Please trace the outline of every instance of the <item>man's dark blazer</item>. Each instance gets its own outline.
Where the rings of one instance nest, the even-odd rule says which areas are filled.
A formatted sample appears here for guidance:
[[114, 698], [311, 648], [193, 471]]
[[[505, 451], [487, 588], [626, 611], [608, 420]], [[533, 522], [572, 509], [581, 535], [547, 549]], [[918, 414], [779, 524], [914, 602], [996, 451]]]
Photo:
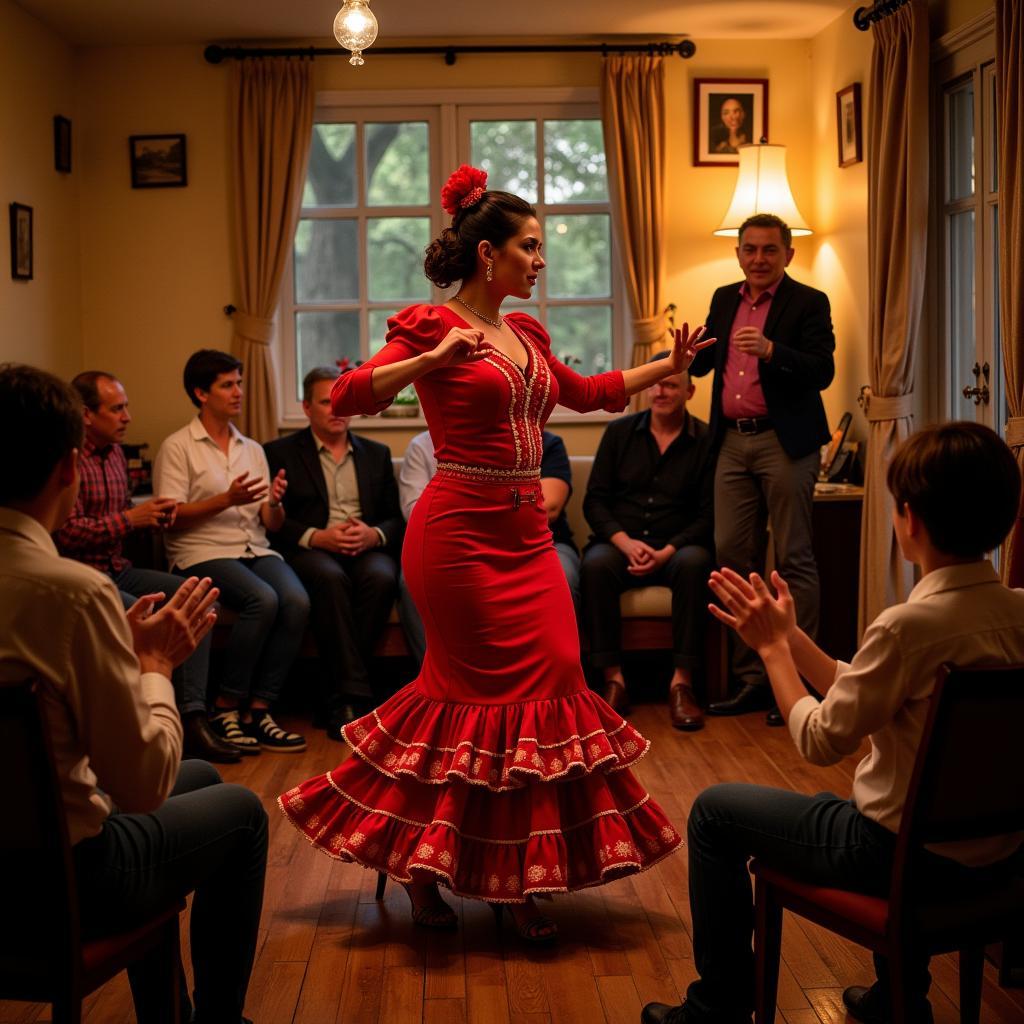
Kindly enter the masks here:
[[[329, 500], [316, 442], [311, 429], [307, 428], [267, 443], [265, 449], [272, 477], [281, 469], [285, 469], [288, 486], [283, 502], [286, 516], [283, 528], [270, 536], [273, 546], [287, 556], [296, 553], [300, 539], [308, 528], [326, 528], [329, 515]], [[363, 521], [368, 525], [381, 528], [387, 540], [385, 550], [396, 558], [400, 555], [404, 526], [390, 452], [386, 445], [349, 433], [349, 441], [352, 448]]]
[[[834, 338], [828, 298], [824, 293], [783, 275], [772, 300], [763, 332], [775, 345], [771, 360], [759, 364], [760, 379], [768, 411], [781, 446], [789, 457], [795, 459], [808, 455], [830, 439], [830, 434], [820, 392], [829, 386], [834, 376]], [[701, 377], [714, 370], [710, 426], [716, 445], [720, 445], [725, 427], [721, 412], [724, 371], [732, 325], [739, 305], [741, 282], [718, 288], [714, 294], [706, 323], [708, 336], [718, 338], [717, 343], [698, 353], [690, 369], [691, 377]]]

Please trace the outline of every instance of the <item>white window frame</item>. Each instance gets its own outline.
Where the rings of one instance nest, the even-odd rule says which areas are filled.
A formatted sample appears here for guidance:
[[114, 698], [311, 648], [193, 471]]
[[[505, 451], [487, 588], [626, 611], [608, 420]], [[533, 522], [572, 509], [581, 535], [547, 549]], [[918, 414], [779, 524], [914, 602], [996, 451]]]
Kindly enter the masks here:
[[[592, 88], [540, 88], [532, 90], [486, 89], [350, 91], [318, 92], [314, 122], [356, 123], [360, 143], [357, 161], [357, 203], [353, 208], [302, 208], [301, 219], [337, 216], [359, 218], [361, 296], [357, 302], [300, 305], [301, 310], [359, 309], [361, 338], [368, 338], [368, 310], [387, 305], [366, 299], [365, 220], [393, 215], [423, 215], [424, 207], [381, 207], [365, 205], [363, 179], [365, 171], [361, 141], [364, 122], [386, 121], [427, 121], [436, 141], [431, 147], [430, 180], [432, 238], [437, 236], [447, 219], [438, 202], [444, 174], [469, 159], [468, 113], [475, 119], [552, 119], [600, 116], [598, 89]], [[288, 429], [307, 422], [297, 399], [295, 311], [293, 247], [290, 248], [277, 315], [275, 358], [282, 371], [277, 374], [281, 426]], [[608, 213], [611, 220], [612, 244], [612, 366], [625, 369], [629, 365], [628, 338], [629, 313], [609, 202], [545, 205], [539, 213]], [[423, 425], [422, 418], [374, 419], [374, 426], [402, 428]], [[594, 305], [602, 299], [551, 299], [550, 305]], [[581, 415], [557, 408], [551, 422], [580, 421]], [[431, 302], [442, 303], [454, 290], [431, 289]], [[598, 411], [581, 418], [605, 421], [609, 415]], [[538, 173], [543, 181], [543, 154], [538, 145]]]

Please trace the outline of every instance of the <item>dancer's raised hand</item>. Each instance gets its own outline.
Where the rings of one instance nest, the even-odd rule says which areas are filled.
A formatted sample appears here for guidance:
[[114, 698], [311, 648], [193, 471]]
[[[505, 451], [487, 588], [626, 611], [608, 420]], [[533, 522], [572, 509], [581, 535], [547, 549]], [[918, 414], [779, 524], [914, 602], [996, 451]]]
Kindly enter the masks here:
[[453, 328], [435, 348], [425, 355], [434, 368], [457, 365], [481, 360], [491, 353], [492, 347], [483, 341], [483, 332], [472, 328]]
[[690, 334], [688, 323], [684, 323], [681, 329], [674, 329], [673, 334], [673, 347], [668, 361], [671, 366], [670, 373], [679, 373], [688, 369], [696, 357], [698, 352], [716, 342], [717, 338], [705, 338], [706, 326], [699, 326]]

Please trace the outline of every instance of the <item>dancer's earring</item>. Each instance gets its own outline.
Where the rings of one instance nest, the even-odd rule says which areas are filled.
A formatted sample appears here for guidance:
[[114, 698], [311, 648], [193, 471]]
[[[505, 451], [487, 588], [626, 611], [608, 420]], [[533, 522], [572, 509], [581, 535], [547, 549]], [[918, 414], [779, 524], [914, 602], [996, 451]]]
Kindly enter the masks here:
[[488, 263], [486, 267], [485, 279], [489, 283], [493, 281], [493, 263]]

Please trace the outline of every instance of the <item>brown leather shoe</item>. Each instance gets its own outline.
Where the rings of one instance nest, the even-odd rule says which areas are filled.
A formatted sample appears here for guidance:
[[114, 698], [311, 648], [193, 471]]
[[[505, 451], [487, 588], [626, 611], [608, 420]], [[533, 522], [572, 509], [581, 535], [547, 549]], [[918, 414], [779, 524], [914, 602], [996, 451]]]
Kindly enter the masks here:
[[223, 740], [211, 729], [205, 711], [187, 713], [183, 719], [184, 744], [183, 755], [187, 758], [196, 758], [217, 763], [238, 763], [241, 758], [239, 751], [232, 745]]
[[630, 712], [626, 688], [623, 682], [616, 680], [606, 682], [602, 696], [615, 712], [624, 716]]
[[704, 716], [696, 701], [691, 686], [684, 684], [679, 684], [671, 687], [668, 701], [671, 721], [674, 728], [685, 731], [696, 731], [702, 729], [704, 725]]

